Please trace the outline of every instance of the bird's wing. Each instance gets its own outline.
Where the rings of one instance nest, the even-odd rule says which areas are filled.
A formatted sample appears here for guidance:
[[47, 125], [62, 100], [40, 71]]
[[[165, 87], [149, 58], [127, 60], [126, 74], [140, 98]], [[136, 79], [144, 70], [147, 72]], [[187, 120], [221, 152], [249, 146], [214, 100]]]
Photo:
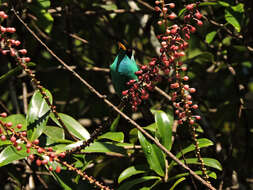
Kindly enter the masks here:
[[137, 81], [138, 77], [135, 74], [135, 72], [139, 70], [139, 69], [136, 63], [127, 56], [125, 56], [120, 63], [118, 70], [119, 74], [126, 77], [130, 80], [132, 79], [136, 79]]

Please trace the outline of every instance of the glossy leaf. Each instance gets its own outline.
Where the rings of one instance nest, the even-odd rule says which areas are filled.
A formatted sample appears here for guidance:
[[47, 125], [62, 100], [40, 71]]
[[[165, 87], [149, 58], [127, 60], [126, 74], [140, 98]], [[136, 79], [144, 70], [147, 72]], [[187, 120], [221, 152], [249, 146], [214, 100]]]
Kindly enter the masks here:
[[183, 177], [179, 179], [173, 184], [173, 185], [170, 189], [170, 190], [174, 190], [176, 186], [186, 179], [187, 178]]
[[111, 153], [109, 152], [114, 153], [112, 152], [117, 153], [118, 153], [126, 155], [127, 154], [125, 149], [112, 143], [99, 142], [95, 142], [93, 143], [89, 146], [83, 150], [83, 152], [100, 153]]
[[[210, 158], [202, 158], [204, 162], [204, 165], [207, 166], [217, 169], [221, 171], [222, 171], [222, 167], [220, 163], [216, 159]], [[188, 158], [186, 159], [185, 159], [187, 164], [200, 164], [197, 158]], [[184, 162], [184, 160], [180, 160], [183, 162]]]
[[168, 116], [165, 112], [161, 111], [154, 111], [155, 117], [155, 122], [158, 130], [159, 136], [160, 137], [158, 137], [163, 145], [170, 151], [170, 150], [172, 146], [172, 134], [173, 118], [172, 116]]
[[[50, 109], [44, 98], [42, 96], [38, 90], [37, 90], [32, 97], [32, 98], [29, 104], [28, 112], [26, 118], [28, 133], [27, 132], [28, 138], [28, 139], [32, 141], [36, 139], [42, 134], [43, 130], [44, 126], [45, 127], [49, 117]], [[44, 90], [46, 94], [49, 98], [49, 100], [52, 104], [52, 97], [51, 93], [48, 90], [44, 89]]]
[[58, 175], [53, 171], [50, 172], [51, 174], [54, 178], [59, 184], [62, 188], [62, 189], [67, 190], [72, 190], [72, 188], [67, 185], [59, 176], [60, 175]]
[[52, 139], [57, 140], [66, 138], [65, 137], [64, 130], [62, 128], [54, 126], [45, 126], [43, 132], [45, 134]]
[[132, 166], [126, 169], [122, 172], [118, 178], [118, 183], [120, 183], [128, 178], [132, 177], [133, 176], [141, 173], [145, 173], [149, 168], [145, 165], [134, 165], [136, 166]]
[[146, 157], [148, 163], [151, 169], [157, 173], [158, 175], [163, 176], [164, 176], [165, 162], [165, 156], [163, 152], [154, 144], [151, 144], [144, 136], [139, 130], [138, 133], [138, 137], [141, 145]]
[[[168, 182], [182, 177], [189, 176], [190, 175], [189, 172], [185, 172], [185, 173], [178, 174], [168, 178], [167, 182], [168, 180]], [[212, 178], [215, 179], [217, 179], [216, 173], [214, 172], [210, 172], [212, 171], [207, 170], [207, 175]], [[201, 175], [202, 175], [202, 171], [197, 170], [199, 171], [194, 171], [196, 174]]]
[[233, 25], [233, 26], [237, 31], [238, 32], [242, 31], [241, 30], [240, 22], [238, 20], [235, 15], [233, 11], [229, 9], [225, 9], [225, 17], [226, 21], [232, 25]]
[[[59, 115], [61, 119], [65, 125], [67, 129], [71, 134], [80, 139], [85, 140], [89, 139], [90, 137], [90, 135], [88, 131], [77, 121], [72, 117], [68, 115], [61, 113], [59, 113]], [[50, 116], [57, 125], [62, 127], [57, 119], [55, 118], [53, 114], [50, 115]]]
[[213, 31], [209, 33], [208, 33], [205, 38], [206, 43], [210, 44], [213, 40], [217, 33], [217, 31]]
[[122, 184], [118, 189], [119, 190], [127, 190], [131, 189], [136, 185], [147, 181], [154, 180], [156, 179], [161, 180], [161, 178], [157, 176], [143, 176], [145, 177], [141, 177], [137, 179], [132, 180], [128, 182]]
[[118, 142], [123, 142], [124, 140], [124, 133], [122, 132], [108, 132], [98, 137], [98, 139], [107, 139]]
[[120, 119], [120, 115], [118, 114], [116, 118], [114, 120], [110, 127], [111, 132], [112, 131], [116, 131], [116, 129], [118, 125]]
[[[203, 148], [206, 147], [214, 145], [212, 144], [214, 143], [210, 140], [205, 138], [200, 138], [202, 139], [197, 139], [199, 147], [199, 148]], [[191, 145], [185, 148], [176, 155], [177, 158], [179, 158], [183, 155], [181, 154], [185, 154], [192, 151], [195, 151], [195, 145], [191, 144]]]
[[[28, 156], [29, 155], [27, 152], [26, 154], [26, 149], [25, 144], [18, 144], [23, 148], [19, 151], [17, 151], [15, 147], [11, 145], [5, 148], [5, 149], [1, 151], [0, 156], [0, 167], [1, 167], [10, 163], [16, 160], [19, 160], [24, 158]], [[31, 149], [31, 153], [29, 154], [31, 154], [35, 152], [35, 150]]]

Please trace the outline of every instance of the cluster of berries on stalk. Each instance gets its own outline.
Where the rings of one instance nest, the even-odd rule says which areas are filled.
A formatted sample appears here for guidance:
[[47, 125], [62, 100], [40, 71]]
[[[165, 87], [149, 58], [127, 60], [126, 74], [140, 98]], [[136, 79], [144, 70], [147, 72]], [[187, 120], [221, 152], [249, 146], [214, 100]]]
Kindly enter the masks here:
[[[40, 140], [36, 139], [32, 142], [27, 139], [27, 132], [21, 128], [23, 128], [22, 124], [18, 124], [14, 127], [11, 121], [6, 123], [0, 120], [0, 137], [1, 141], [5, 141], [9, 140], [12, 144], [12, 145], [17, 151], [21, 151], [24, 147], [26, 150], [28, 160], [35, 161], [35, 162], [37, 166], [46, 165], [48, 165], [48, 168], [50, 171], [55, 170], [58, 174], [61, 170], [61, 169], [60, 165], [53, 161], [58, 160], [59, 156], [60, 158], [64, 158], [66, 154], [65, 152], [62, 152], [58, 154], [55, 153], [51, 147], [45, 148], [45, 149], [39, 146], [39, 141]], [[1, 119], [2, 118], [6, 118], [7, 114], [4, 112], [0, 114]], [[41, 156], [44, 159], [40, 159]]]
[[[54, 170], [59, 173], [61, 169], [60, 165], [55, 162], [60, 158], [65, 158], [65, 152], [59, 153], [61, 154], [56, 154], [51, 147], [45, 149], [39, 146], [38, 147], [39, 142], [38, 138], [31, 142], [27, 138], [27, 132], [24, 130], [22, 130], [22, 125], [18, 124], [17, 126], [12, 126], [14, 125], [10, 122], [5, 123], [0, 120], [0, 137], [1, 141], [9, 140], [16, 149], [17, 151], [21, 151], [22, 149], [26, 148], [26, 152], [28, 155], [28, 159], [36, 162], [37, 166], [44, 165], [48, 165], [49, 170]], [[10, 38], [8, 34], [12, 34], [16, 32], [16, 29], [12, 27], [5, 27], [0, 24], [0, 52], [3, 56], [8, 54], [14, 58], [17, 62], [19, 64], [25, 68], [27, 68], [26, 63], [30, 62], [30, 58], [24, 56], [28, 53], [26, 49], [17, 49], [21, 42], [17, 40]], [[0, 17], [1, 21], [9, 17], [4, 11], [0, 11]], [[7, 113], [0, 113], [0, 117], [4, 118], [7, 117]], [[35, 76], [34, 75], [31, 70], [27, 69], [27, 70], [31, 76]]]
[[190, 124], [194, 124], [196, 119], [197, 120], [201, 119], [200, 116], [193, 116], [191, 111], [194, 109], [198, 109], [198, 105], [193, 103], [191, 94], [195, 92], [196, 88], [191, 88], [188, 84], [184, 84], [190, 79], [186, 74], [187, 68], [180, 60], [181, 57], [185, 56], [185, 50], [188, 46], [188, 41], [193, 33], [197, 30], [194, 25], [202, 26], [203, 24], [201, 20], [202, 16], [198, 9], [198, 3], [190, 4], [185, 7], [184, 18], [184, 24], [176, 25], [178, 24], [169, 25], [169, 20], [173, 20], [178, 16], [171, 10], [175, 7], [174, 3], [165, 4], [164, 0], [158, 0], [154, 2], [156, 3], [155, 10], [160, 13], [160, 19], [156, 24], [165, 26], [165, 30], [163, 34], [158, 35], [157, 37], [161, 45], [160, 52], [161, 54], [159, 58], [153, 58], [148, 65], [141, 66], [140, 70], [135, 73], [138, 77], [138, 80], [131, 80], [126, 84], [129, 85], [129, 89], [122, 92], [122, 96], [127, 96], [132, 106], [133, 111], [136, 111], [141, 102], [149, 98], [149, 91], [153, 90], [156, 84], [164, 78], [169, 81], [171, 99], [175, 109], [175, 113], [178, 117], [178, 123], [188, 122]]

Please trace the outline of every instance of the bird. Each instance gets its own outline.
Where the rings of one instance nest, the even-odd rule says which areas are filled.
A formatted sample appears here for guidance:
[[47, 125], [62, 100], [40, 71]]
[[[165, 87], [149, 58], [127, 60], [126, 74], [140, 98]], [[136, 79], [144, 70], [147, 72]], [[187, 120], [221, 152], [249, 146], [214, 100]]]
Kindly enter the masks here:
[[[132, 49], [126, 47], [123, 43], [119, 42], [118, 43], [119, 48], [119, 52], [118, 54], [111, 65], [110, 66], [110, 71], [113, 85], [118, 96], [122, 98], [122, 92], [128, 89], [130, 87], [126, 84], [131, 80], [135, 80], [138, 81], [138, 77], [135, 73], [140, 70], [134, 58], [134, 53]], [[146, 104], [142, 103], [140, 107], [140, 110], [145, 119], [149, 122], [154, 122], [153, 116]], [[124, 104], [123, 102], [120, 103]]]
[[134, 80], [138, 81], [138, 76], [134, 73], [139, 70], [139, 68], [134, 58], [134, 54], [132, 49], [126, 47], [123, 43], [119, 42], [118, 43], [119, 48], [119, 52], [118, 54], [111, 65], [110, 66], [110, 71], [113, 85], [117, 94], [121, 97], [122, 97], [122, 91], [123, 91], [129, 88], [127, 84], [130, 80]]

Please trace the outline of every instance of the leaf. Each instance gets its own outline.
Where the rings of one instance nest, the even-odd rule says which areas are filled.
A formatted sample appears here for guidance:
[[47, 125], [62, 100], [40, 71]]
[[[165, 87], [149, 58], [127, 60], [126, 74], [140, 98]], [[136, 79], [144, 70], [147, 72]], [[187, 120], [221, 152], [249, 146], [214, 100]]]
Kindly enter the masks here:
[[154, 111], [155, 117], [155, 121], [158, 131], [161, 141], [162, 144], [170, 151], [170, 150], [172, 146], [172, 132], [173, 118], [172, 116], [168, 116], [165, 112], [161, 111]]
[[98, 139], [107, 139], [118, 142], [124, 142], [124, 133], [122, 132], [108, 132], [98, 137]]
[[170, 190], [174, 190], [177, 185], [186, 179], [187, 178], [183, 177], [179, 179], [173, 184], [173, 185], [170, 189]]
[[[206, 147], [214, 145], [212, 144], [214, 143], [210, 140], [205, 138], [200, 138], [202, 139], [197, 139], [197, 140], [199, 144], [198, 143], [199, 148], [203, 148]], [[195, 151], [195, 146], [196, 145], [192, 144], [191, 145], [185, 148], [176, 155], [177, 158], [180, 158], [184, 153], [184, 155], [189, 152], [194, 151]]]
[[0, 157], [0, 167], [1, 167], [10, 163], [16, 160], [18, 160], [22, 159], [26, 157], [30, 154], [36, 153], [34, 149], [29, 149], [32, 151], [28, 154], [27, 152], [26, 154], [26, 145], [24, 144], [18, 144], [23, 148], [19, 151], [17, 151], [15, 147], [11, 145], [7, 147], [2, 151], [1, 150]]
[[46, 9], [50, 8], [50, 4], [51, 4], [50, 0], [38, 0], [38, 3], [45, 9]]
[[72, 188], [67, 185], [54, 171], [49, 172], [51, 173], [51, 174], [54, 178], [64, 190], [72, 190]]
[[141, 173], [145, 173], [147, 170], [148, 169], [146, 165], [133, 165], [135, 166], [131, 166], [123, 171], [118, 178], [118, 183], [121, 183], [122, 181], [127, 179], [128, 178], [133, 177], [131, 176], [139, 174]]
[[233, 11], [240, 13], [243, 13], [244, 11], [244, 4], [240, 3], [235, 6], [233, 6], [231, 7]]
[[240, 32], [241, 28], [240, 24], [233, 11], [229, 9], [225, 9], [225, 17], [226, 21], [232, 25], [233, 25], [233, 27], [238, 31], [236, 32]]
[[[1, 84], [12, 76], [16, 76], [19, 72], [20, 70], [21, 72], [22, 68], [21, 66], [18, 66], [10, 70], [6, 73], [0, 76], [0, 84]], [[30, 62], [30, 63], [25, 64], [29, 67], [30, 66], [35, 66], [35, 64]]]
[[151, 169], [157, 173], [158, 175], [163, 176], [164, 176], [165, 162], [165, 156], [163, 152], [154, 144], [151, 144], [143, 135], [139, 130], [138, 133], [138, 137], [141, 145], [146, 157], [148, 163]]
[[156, 179], [161, 180], [161, 178], [157, 176], [143, 176], [145, 177], [141, 177], [137, 179], [135, 179], [131, 181], [125, 183], [121, 185], [118, 189], [119, 190], [127, 190], [132, 189], [132, 187], [140, 183], [141, 183], [152, 180]]
[[225, 7], [230, 7], [230, 4], [226, 2], [222, 1], [218, 1], [218, 4]]
[[126, 150], [122, 147], [116, 145], [116, 144], [104, 142], [95, 142], [93, 143], [82, 151], [83, 152], [101, 153], [107, 153], [111, 152], [118, 153], [122, 154], [127, 155]]
[[[29, 104], [28, 111], [26, 118], [28, 133], [27, 132], [28, 138], [31, 142], [32, 141], [36, 139], [41, 135], [49, 117], [50, 109], [44, 98], [42, 96], [38, 89], [36, 90]], [[52, 96], [51, 94], [48, 90], [44, 89], [43, 90], [49, 98], [50, 103], [52, 103]]]
[[[80, 123], [70, 116], [66, 114], [60, 113], [59, 112], [59, 116], [65, 125], [67, 129], [71, 134], [80, 139], [85, 140], [89, 139], [90, 138], [90, 134], [89, 133]], [[52, 119], [57, 125], [62, 127], [58, 120], [57, 120], [53, 114], [50, 114], [51, 119]]]
[[[26, 120], [24, 115], [22, 114], [15, 114], [11, 115], [7, 116], [9, 117], [4, 118], [0, 117], [0, 120], [6, 123], [8, 122], [12, 122], [13, 125], [12, 125], [15, 129], [16, 132], [23, 131], [27, 129]], [[22, 126], [22, 128], [20, 129], [16, 128], [17, 124], [21, 124]]]
[[[222, 171], [222, 167], [220, 163], [216, 159], [210, 158], [202, 158], [204, 162], [204, 165], [217, 169], [221, 171]], [[200, 164], [197, 158], [188, 158], [186, 159], [185, 159], [187, 164]], [[183, 160], [180, 161], [184, 162]]]
[[120, 119], [120, 115], [119, 113], [111, 125], [110, 128], [111, 131], [116, 131], [116, 129], [118, 125]]
[[[185, 172], [185, 173], [178, 174], [173, 176], [173, 177], [168, 178], [167, 182], [177, 179], [183, 177], [191, 175], [189, 172]], [[212, 171], [207, 170], [207, 175], [212, 178], [214, 179], [218, 178], [217, 177], [215, 172], [210, 172]], [[198, 170], [199, 171], [194, 171], [196, 174], [201, 175], [202, 175], [202, 171]]]
[[64, 139], [65, 137], [64, 130], [62, 128], [54, 126], [45, 126], [43, 132], [45, 134], [49, 137], [54, 140]]
[[217, 33], [217, 31], [211, 31], [213, 32], [208, 33], [205, 38], [206, 43], [210, 44], [213, 40], [215, 36]]

